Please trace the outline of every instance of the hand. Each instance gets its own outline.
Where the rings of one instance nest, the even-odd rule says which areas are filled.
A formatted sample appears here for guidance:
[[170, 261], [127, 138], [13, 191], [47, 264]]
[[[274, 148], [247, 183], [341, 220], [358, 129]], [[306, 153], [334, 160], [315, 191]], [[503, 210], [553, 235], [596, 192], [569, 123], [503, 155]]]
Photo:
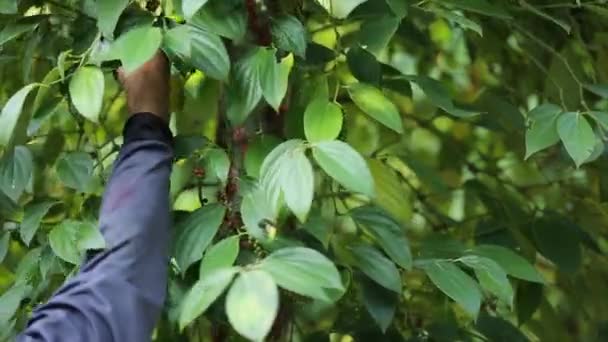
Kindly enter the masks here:
[[130, 115], [143, 112], [148, 112], [158, 116], [167, 121], [169, 116], [170, 78], [170, 67], [168, 59], [162, 51], [158, 51], [154, 57], [136, 70], [127, 74], [121, 67], [117, 71], [119, 79], [127, 94], [127, 105]]

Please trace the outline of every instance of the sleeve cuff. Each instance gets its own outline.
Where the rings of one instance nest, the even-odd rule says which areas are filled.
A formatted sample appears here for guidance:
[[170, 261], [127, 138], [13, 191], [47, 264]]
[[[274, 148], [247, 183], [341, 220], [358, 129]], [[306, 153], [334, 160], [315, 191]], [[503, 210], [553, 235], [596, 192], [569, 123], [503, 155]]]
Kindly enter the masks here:
[[173, 147], [173, 137], [167, 122], [161, 118], [151, 113], [143, 113], [133, 114], [126, 122], [123, 132], [124, 143], [126, 144], [134, 141], [147, 140], [156, 140], [167, 144]]

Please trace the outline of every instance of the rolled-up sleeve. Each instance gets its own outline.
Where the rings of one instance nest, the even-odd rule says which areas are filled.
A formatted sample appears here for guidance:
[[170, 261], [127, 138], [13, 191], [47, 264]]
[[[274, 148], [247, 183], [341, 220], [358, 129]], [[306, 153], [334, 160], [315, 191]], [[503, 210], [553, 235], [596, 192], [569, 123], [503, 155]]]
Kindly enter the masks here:
[[134, 114], [127, 122], [124, 131], [124, 142], [116, 162], [103, 199], [100, 217], [100, 229], [106, 241], [106, 249], [91, 256], [84, 261], [79, 273], [64, 284], [47, 303], [35, 309], [25, 331], [18, 337], [17, 341], [126, 341], [130, 342], [149, 341], [165, 300], [170, 238], [170, 222], [169, 183], [173, 155], [171, 133], [163, 120], [149, 113]]

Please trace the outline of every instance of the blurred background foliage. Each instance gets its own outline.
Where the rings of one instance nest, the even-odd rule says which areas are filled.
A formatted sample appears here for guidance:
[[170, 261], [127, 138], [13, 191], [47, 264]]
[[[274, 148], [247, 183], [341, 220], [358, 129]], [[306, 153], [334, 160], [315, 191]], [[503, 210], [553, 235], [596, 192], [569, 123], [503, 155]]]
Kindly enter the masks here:
[[[112, 74], [118, 63], [135, 65], [161, 45], [172, 61], [172, 129], [176, 135], [176, 155], [171, 188], [177, 236], [167, 306], [154, 337], [157, 341], [214, 341], [265, 338], [269, 340], [546, 341], [599, 341], [608, 339], [608, 301], [602, 300], [608, 287], [608, 155], [604, 148], [608, 126], [608, 4], [603, 0], [263, 0], [156, 1], [84, 0], [0, 0], [0, 103], [6, 104], [0, 117], [0, 262], [0, 339], [8, 339], [22, 329], [32, 309], [49, 297], [76, 268], [86, 235], [93, 235], [103, 188], [121, 142], [120, 134], [127, 112], [124, 95]], [[276, 308], [236, 306], [248, 317], [238, 319], [214, 299], [188, 313], [184, 306], [200, 283], [198, 263], [209, 244], [231, 238], [242, 283], [263, 279], [268, 272], [282, 289]], [[262, 206], [255, 196], [271, 162], [267, 156], [281, 141], [307, 139], [304, 165], [314, 158], [314, 183], [304, 183], [296, 166], [291, 181], [315, 191], [312, 208], [283, 210]], [[325, 301], [314, 296], [316, 280], [294, 279], [296, 291], [268, 269], [258, 271], [277, 250], [306, 246], [330, 259], [328, 271], [317, 278], [339, 270], [340, 296]], [[328, 168], [320, 159], [313, 137], [324, 136], [346, 142], [357, 152]], [[307, 124], [306, 111], [317, 98], [336, 105], [340, 125], [333, 137], [329, 110]], [[284, 274], [321, 265], [312, 263], [281, 265]], [[256, 69], [269, 55], [278, 69]], [[363, 183], [373, 182], [374, 196], [366, 196]], [[280, 188], [285, 197], [299, 189]], [[217, 215], [217, 226], [208, 227]], [[270, 325], [260, 322], [269, 315]]]

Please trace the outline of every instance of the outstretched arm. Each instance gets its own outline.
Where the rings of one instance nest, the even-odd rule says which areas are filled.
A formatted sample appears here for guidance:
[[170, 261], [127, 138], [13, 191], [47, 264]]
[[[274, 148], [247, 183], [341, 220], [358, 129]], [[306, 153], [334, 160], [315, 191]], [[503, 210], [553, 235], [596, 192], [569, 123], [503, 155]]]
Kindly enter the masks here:
[[169, 67], [165, 56], [161, 52], [141, 68], [130, 75], [118, 74], [127, 92], [129, 112], [134, 113], [128, 120], [124, 129], [124, 141], [103, 199], [100, 217], [100, 228], [108, 247], [103, 251], [87, 259], [78, 274], [63, 285], [48, 302], [35, 310], [26, 330], [18, 337], [18, 341], [85, 341], [90, 342], [105, 341], [149, 341], [165, 298], [170, 233], [169, 181], [172, 157], [172, 137], [167, 125], [169, 86]]

